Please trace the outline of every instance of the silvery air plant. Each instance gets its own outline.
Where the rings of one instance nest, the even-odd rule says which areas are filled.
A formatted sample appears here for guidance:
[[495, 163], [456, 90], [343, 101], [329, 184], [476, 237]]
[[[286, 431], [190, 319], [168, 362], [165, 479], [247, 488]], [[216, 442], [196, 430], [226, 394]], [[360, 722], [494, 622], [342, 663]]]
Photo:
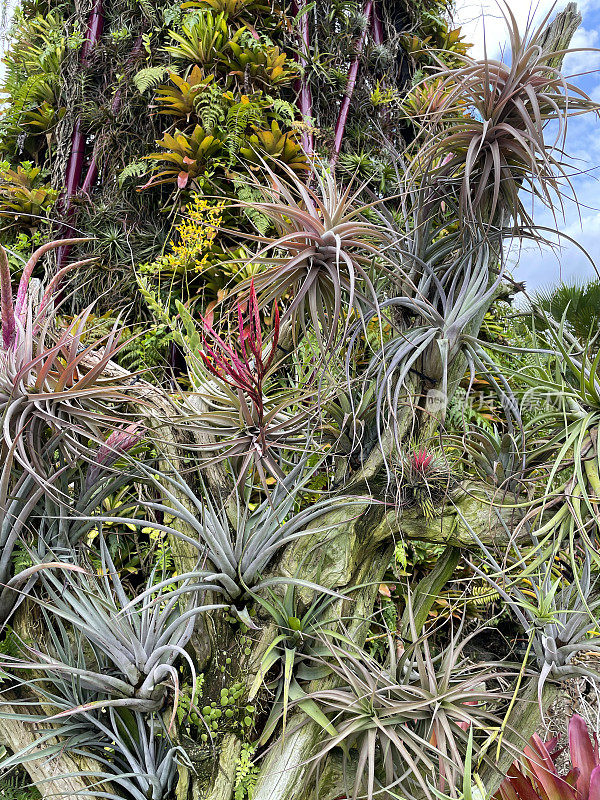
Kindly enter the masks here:
[[[34, 747], [45, 744], [45, 758], [65, 752], [81, 753], [82, 746], [94, 760], [94, 775], [102, 797], [119, 798], [108, 786], [120, 786], [138, 800], [162, 800], [175, 783], [178, 757], [187, 760], [182, 750], [170, 741], [180, 695], [178, 663], [186, 662], [195, 687], [195, 665], [185, 650], [199, 613], [224, 606], [200, 604], [198, 592], [191, 590], [184, 597], [166, 596], [153, 586], [157, 579], [153, 572], [148, 579], [149, 592], [142, 598], [129, 599], [105, 544], [100, 539], [101, 575], [95, 575], [92, 565], [74, 567], [72, 572], [44, 570], [39, 590], [30, 595], [40, 609], [51, 646], [36, 647], [35, 643], [20, 642], [21, 656], [4, 655], [0, 659], [0, 668], [11, 675], [12, 683], [32, 690], [34, 699], [25, 704], [43, 710], [34, 718], [42, 731]], [[3, 769], [27, 761], [34, 745], [28, 745], [3, 762]], [[12, 716], [32, 721], [31, 713]], [[53, 744], [60, 735], [60, 746]]]
[[181, 595], [161, 593], [155, 572], [149, 575], [146, 592], [132, 600], [128, 596], [102, 537], [100, 541], [101, 575], [95, 575], [93, 565], [78, 566], [66, 573], [47, 570], [41, 573], [40, 588], [32, 596], [39, 607], [53, 642], [69, 642], [68, 631], [74, 629], [81, 656], [87, 647], [93, 651], [95, 666], [83, 667], [84, 661], [78, 657], [78, 647], [62, 649], [62, 658], [53, 654], [52, 649], [44, 651], [23, 642], [22, 649], [30, 658], [3, 657], [0, 664], [13, 672], [36, 668], [46, 675], [52, 674], [67, 678], [71, 676], [83, 690], [96, 693], [98, 698], [79, 706], [65, 709], [56, 716], [61, 717], [96, 708], [126, 708], [143, 712], [162, 710], [169, 696], [173, 697], [175, 714], [179, 693], [179, 674], [173, 663], [183, 659], [195, 677], [195, 667], [185, 650], [193, 631], [195, 619], [206, 609], [224, 608], [222, 604], [201, 604], [198, 591], [190, 590]]
[[[502, 567], [487, 547], [479, 540], [479, 545], [484, 555], [483, 562], [487, 569], [483, 571], [477, 564], [471, 563], [473, 570], [498, 591], [529, 637], [528, 653], [533, 650], [538, 672], [538, 699], [541, 710], [544, 685], [548, 678], [560, 680], [576, 676], [585, 676], [597, 681], [600, 673], [578, 657], [585, 653], [600, 653], [600, 638], [597, 634], [597, 622], [600, 599], [596, 583], [591, 578], [591, 556], [587, 552], [582, 567], [575, 574], [572, 582], [565, 586], [562, 576], [554, 577], [550, 567], [539, 567], [537, 571], [530, 572], [525, 582], [518, 579], [504, 583]], [[513, 547], [518, 558], [522, 556], [521, 548], [514, 542]]]

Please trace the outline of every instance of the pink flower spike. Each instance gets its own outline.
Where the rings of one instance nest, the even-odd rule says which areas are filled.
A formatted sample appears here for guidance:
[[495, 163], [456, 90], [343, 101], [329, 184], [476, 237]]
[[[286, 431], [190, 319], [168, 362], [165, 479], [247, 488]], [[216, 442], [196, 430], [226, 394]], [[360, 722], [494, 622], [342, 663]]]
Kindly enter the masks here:
[[129, 423], [127, 427], [113, 431], [107, 439], [105, 443], [100, 447], [96, 455], [95, 463], [90, 464], [86, 478], [86, 487], [88, 488], [94, 485], [97, 481], [101, 473], [103, 467], [106, 468], [112, 466], [120, 455], [126, 453], [141, 440], [143, 425], [139, 422]]
[[141, 434], [139, 431], [142, 423], [136, 422], [128, 425], [126, 428], [113, 431], [107, 439], [105, 444], [99, 450], [97, 456], [97, 463], [102, 464], [109, 460], [113, 456], [126, 452], [138, 443], [141, 438]]
[[262, 331], [261, 326], [258, 300], [254, 284], [254, 279], [252, 278], [250, 286], [249, 305], [250, 328], [252, 332], [252, 340], [256, 350], [255, 354], [262, 351]]
[[15, 330], [15, 317], [12, 294], [12, 288], [9, 264], [4, 248], [0, 246], [0, 295], [2, 338], [2, 345], [4, 350], [8, 350], [14, 344]]

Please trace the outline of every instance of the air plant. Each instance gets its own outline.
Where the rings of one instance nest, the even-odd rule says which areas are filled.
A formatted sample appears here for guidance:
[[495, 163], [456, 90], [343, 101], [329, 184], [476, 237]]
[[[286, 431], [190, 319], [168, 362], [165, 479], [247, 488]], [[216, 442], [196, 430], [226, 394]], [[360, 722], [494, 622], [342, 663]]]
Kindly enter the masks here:
[[[560, 200], [562, 183], [569, 183], [563, 150], [568, 117], [597, 108], [584, 91], [566, 81], [556, 64], [564, 52], [550, 52], [544, 48], [544, 32], [551, 10], [536, 29], [522, 34], [507, 2], [502, 9], [510, 34], [510, 58], [507, 63], [486, 59], [477, 61], [467, 56], [460, 57], [463, 65], [455, 69], [442, 70], [426, 81], [433, 80], [444, 100], [425, 114], [420, 122], [427, 137], [411, 168], [412, 173], [431, 170], [434, 176], [433, 186], [442, 187], [446, 200], [450, 200], [454, 191], [461, 222], [481, 220], [487, 225], [506, 224], [503, 213], [509, 213], [515, 224], [531, 226], [532, 222], [518, 194], [524, 188], [552, 209], [554, 195]], [[545, 139], [545, 130], [552, 121], [559, 123], [556, 138], [549, 143]], [[432, 126], [440, 132], [432, 136]]]
[[[118, 502], [112, 508], [112, 514], [139, 513], [139, 501], [132, 492], [122, 492], [138, 475], [134, 469], [111, 468], [128, 443], [121, 433], [111, 434], [114, 444], [107, 453], [104, 444], [86, 470], [85, 463], [61, 456], [61, 433], [51, 436], [38, 454], [43, 464], [52, 465], [43, 481], [35, 472], [23, 471], [10, 481], [8, 471], [0, 487], [0, 583], [3, 587], [0, 593], [0, 625], [4, 624], [17, 606], [23, 601], [38, 578], [40, 569], [46, 569], [49, 560], [71, 553], [100, 525], [108, 498], [119, 497]], [[24, 545], [31, 554], [32, 566], [15, 574], [14, 549]]]
[[600, 763], [597, 736], [592, 743], [585, 721], [581, 716], [574, 714], [569, 721], [568, 732], [570, 763], [570, 769], [566, 775], [562, 775], [557, 771], [556, 760], [563, 750], [556, 750], [557, 738], [545, 742], [535, 733], [523, 751], [523, 755], [513, 763], [495, 795], [493, 800], [598, 800], [600, 796]]
[[324, 429], [327, 437], [332, 439], [335, 444], [335, 453], [351, 456], [355, 463], [360, 463], [370, 444], [368, 436], [375, 418], [374, 398], [375, 386], [371, 385], [357, 397], [353, 396], [352, 387], [344, 391], [341, 387], [325, 405], [327, 421]]
[[[560, 578], [553, 578], [551, 566], [540, 566], [552, 563], [555, 547], [548, 552], [542, 548], [536, 532], [531, 533], [533, 546], [528, 552], [527, 575], [527, 588], [521, 584], [522, 577], [510, 578], [510, 566], [500, 564], [458, 510], [460, 517], [482, 552], [482, 562], [490, 572], [471, 562], [472, 569], [498, 592], [529, 637], [523, 668], [529, 663], [529, 655], [533, 651], [538, 673], [538, 699], [541, 709], [544, 684], [548, 678], [559, 680], [578, 675], [598, 679], [597, 671], [575, 660], [578, 655], [585, 652], [600, 653], [600, 637], [596, 636], [598, 610], [600, 606], [600, 595], [591, 576], [591, 556], [587, 549], [583, 566], [578, 568], [573, 559], [574, 581], [565, 586]], [[514, 569], [523, 565], [527, 556], [512, 535], [512, 549], [516, 558]]]
[[[2, 760], [2, 767], [7, 770], [24, 765], [35, 759], [44, 759], [51, 763], [54, 757], [66, 753], [86, 757], [85, 767], [69, 776], [82, 778], [90, 788], [79, 794], [106, 798], [110, 800], [122, 800], [123, 792], [134, 800], [163, 800], [175, 787], [178, 763], [190, 766], [185, 751], [171, 741], [166, 725], [157, 713], [145, 714], [125, 708], [110, 707], [104, 712], [80, 711], [61, 721], [41, 715], [0, 713], [4, 718], [37, 724], [36, 741]], [[45, 704], [50, 707], [75, 706], [83, 707], [81, 691], [72, 677], [62, 681], [58, 676], [49, 676], [43, 685], [35, 686], [42, 701], [28, 701], [25, 706]], [[42, 789], [51, 792], [53, 779], [58, 781], [65, 776], [57, 775], [44, 779]], [[113, 786], [121, 791], [112, 791]], [[54, 792], [54, 796], [63, 796]]]
[[[107, 791], [103, 784], [112, 785], [124, 791], [135, 800], [162, 800], [173, 792], [178, 776], [178, 764], [191, 767], [185, 750], [169, 739], [169, 731], [158, 714], [145, 714], [128, 710], [109, 708], [108, 712], [109, 724], [101, 717], [95, 717], [92, 727], [98, 730], [96, 741], [87, 743], [87, 748], [100, 768], [97, 775], [89, 776], [95, 779], [95, 785], [102, 787], [104, 797], [114, 800], [120, 800], [121, 794]], [[113, 752], [106, 753], [106, 741]], [[99, 737], [106, 737], [104, 743]]]
[[[311, 322], [324, 357], [335, 340], [343, 321], [346, 328], [349, 320], [344, 320], [342, 296], [347, 295], [349, 307], [360, 313], [361, 309], [378, 307], [377, 294], [369, 272], [379, 261], [379, 266], [386, 261], [385, 250], [392, 238], [386, 227], [366, 220], [365, 216], [371, 206], [362, 204], [358, 200], [362, 187], [340, 189], [334, 177], [323, 169], [315, 169], [315, 189], [308, 186], [288, 167], [278, 163], [278, 170], [284, 173], [283, 179], [266, 165], [262, 166], [269, 185], [255, 184], [263, 199], [248, 205], [268, 218], [277, 232], [276, 237], [248, 235], [243, 238], [259, 243], [259, 249], [251, 261], [261, 267], [261, 272], [253, 278], [261, 309], [273, 302], [290, 298], [281, 320], [282, 325], [292, 321], [294, 338]], [[248, 281], [240, 287], [249, 292], [250, 285]]]
[[401, 502], [407, 505], [415, 503], [420, 506], [426, 518], [431, 519], [435, 516], [435, 508], [452, 489], [454, 485], [448, 466], [435, 454], [422, 447], [413, 452], [402, 460], [400, 473], [398, 477]]
[[[109, 334], [84, 347], [81, 343], [84, 327], [91, 310], [84, 311], [63, 333], [53, 335], [52, 329], [57, 315], [51, 304], [64, 273], [88, 262], [69, 265], [54, 276], [43, 295], [38, 310], [34, 312], [32, 298], [28, 295], [33, 269], [42, 254], [67, 242], [73, 244], [86, 240], [74, 239], [49, 242], [37, 250], [25, 265], [16, 298], [13, 302], [8, 263], [4, 250], [0, 248], [0, 278], [2, 317], [2, 346], [0, 352], [0, 411], [3, 421], [2, 451], [5, 457], [3, 468], [6, 475], [15, 459], [23, 468], [45, 475], [45, 468], [38, 455], [43, 451], [46, 432], [65, 432], [57, 442], [67, 455], [86, 451], [89, 438], [101, 441], [101, 427], [117, 424], [119, 418], [107, 412], [106, 404], [111, 401], [118, 402], [127, 398], [120, 388], [102, 376], [107, 364], [124, 345], [119, 343], [120, 330], [117, 322]], [[86, 359], [102, 350], [92, 366], [86, 366]]]
[[[600, 356], [589, 351], [566, 327], [565, 318], [559, 323], [544, 315], [546, 329], [533, 340], [537, 345], [528, 364], [519, 370], [517, 377], [524, 387], [523, 403], [535, 400], [541, 407], [532, 424], [530, 449], [548, 461], [545, 489], [538, 502], [532, 504], [525, 521], [537, 529], [538, 539], [554, 537], [556, 546], [567, 538], [572, 549], [578, 536], [585, 541], [591, 556], [597, 561], [595, 532], [598, 522], [597, 500], [600, 495], [600, 454], [597, 443], [598, 427], [600, 423]], [[565, 478], [563, 470], [569, 462], [574, 467]], [[545, 437], [535, 436], [537, 430], [545, 430]], [[551, 508], [553, 512], [549, 519], [543, 515]]]
[[523, 470], [523, 462], [519, 455], [519, 449], [514, 437], [507, 433], [503, 433], [495, 427], [490, 431], [478, 428], [470, 428], [463, 438], [465, 453], [465, 458], [483, 478], [489, 481], [494, 485], [514, 491], [519, 485], [518, 479]]
[[[282, 467], [284, 453], [305, 450], [310, 437], [310, 406], [307, 401], [310, 387], [292, 392], [283, 392], [274, 377], [275, 368], [281, 364], [277, 359], [280, 330], [279, 308], [276, 302], [273, 311], [273, 327], [268, 343], [263, 340], [261, 315], [253, 281], [251, 281], [246, 315], [240, 302], [237, 311], [237, 344], [229, 343], [216, 333], [209, 318], [203, 319], [202, 348], [199, 353], [208, 376], [192, 364], [192, 378], [195, 394], [189, 397], [183, 422], [206, 434], [202, 449], [211, 463], [227, 459], [233, 468], [237, 483], [243, 486], [248, 476], [258, 475], [263, 490], [269, 495], [268, 475], [281, 482], [285, 477]], [[192, 404], [196, 398], [208, 410], [199, 414]], [[192, 341], [198, 339], [192, 330]]]
[[[341, 643], [351, 644], [350, 640], [336, 629], [336, 618], [327, 619], [327, 612], [332, 613], [331, 607], [334, 602], [344, 599], [345, 595], [334, 592], [318, 592], [307, 609], [300, 611], [296, 594], [297, 586], [295, 582], [287, 585], [282, 598], [267, 588], [268, 597], [252, 593], [253, 597], [277, 627], [277, 634], [263, 655], [258, 673], [250, 689], [249, 696], [250, 702], [257, 695], [263, 684], [274, 693], [269, 718], [262, 729], [261, 742], [267, 742], [281, 718], [285, 730], [289, 700], [296, 700], [304, 712], [326, 727], [330, 727], [327, 719], [311, 699], [301, 700], [305, 694], [298, 681], [319, 679], [330, 673], [327, 665], [315, 663], [317, 658], [326, 656], [327, 652], [322, 643], [322, 636]], [[274, 677], [268, 679], [268, 674], [278, 665], [278, 671]]]
[[[471, 327], [492, 302], [504, 276], [503, 266], [492, 279], [489, 271], [494, 249], [490, 242], [475, 233], [469, 244], [458, 250], [455, 237], [446, 251], [437, 249], [436, 262], [428, 263], [407, 248], [412, 271], [398, 265], [398, 273], [407, 283], [406, 294], [381, 302], [378, 310], [365, 314], [365, 322], [371, 322], [379, 313], [404, 319], [394, 325], [393, 334], [381, 343], [371, 360], [365, 375], [365, 385], [376, 378], [377, 426], [380, 439], [387, 424], [392, 424], [398, 445], [398, 420], [401, 403], [408, 393], [409, 379], [422, 377], [437, 388], [443, 401], [441, 412], [443, 418], [449, 390], [449, 369], [459, 354], [464, 357], [472, 375], [483, 374], [497, 392], [506, 413], [509, 430], [512, 430], [512, 419], [519, 419], [518, 406], [510, 386], [480, 342], [469, 333]], [[365, 323], [361, 320], [351, 330], [346, 358], [346, 373], [348, 377], [353, 352], [360, 344]]]
[[[179, 690], [179, 677], [174, 662], [182, 658], [187, 664], [195, 681], [194, 665], [184, 648], [191, 637], [197, 617], [205, 611], [225, 607], [221, 605], [198, 605], [198, 591], [187, 591], [184, 604], [178, 595], [165, 599], [155, 587], [156, 577], [154, 571], [149, 577], [143, 602], [130, 601], [103, 539], [100, 539], [102, 574], [95, 576], [90, 565], [56, 575], [49, 569], [40, 574], [44, 591], [33, 597], [41, 610], [57, 655], [23, 643], [24, 658], [4, 657], [0, 662], [1, 668], [14, 674], [18, 670], [37, 670], [46, 676], [59, 675], [76, 680], [83, 689], [99, 695], [99, 699], [59, 711], [57, 718], [99, 708], [118, 707], [146, 713], [159, 710], [163, 707], [169, 686], [175, 694], [175, 715]], [[76, 631], [78, 646], [69, 654], [68, 625]], [[92, 664], [82, 663], [82, 655], [86, 649], [93, 654]]]
[[[333, 507], [330, 499], [322, 500], [299, 512], [292, 513], [299, 496], [320, 464], [308, 469], [305, 460], [291, 470], [284, 480], [277, 484], [269, 497], [253, 510], [236, 498], [236, 518], [229, 520], [227, 508], [214, 506], [207, 491], [199, 498], [179, 474], [163, 474], [159, 482], [147, 471], [148, 478], [156, 487], [161, 496], [161, 501], [144, 501], [144, 507], [184, 524], [186, 533], [172, 525], [153, 523], [155, 528], [184, 541], [197, 550], [199, 561], [206, 564], [205, 568], [171, 578], [157, 585], [156, 590], [177, 581], [192, 581], [189, 587], [176, 590], [180, 593], [205, 587], [204, 580], [211, 585], [207, 588], [217, 589], [230, 601], [239, 605], [248, 598], [248, 590], [289, 581], [273, 578], [264, 581], [260, 578], [271, 561], [283, 546], [307, 534], [329, 529], [312, 526]], [[140, 520], [122, 518], [125, 523], [138, 525]], [[345, 498], [345, 502], [364, 503], [364, 498], [355, 499]], [[149, 589], [138, 598], [142, 599], [154, 590]], [[314, 584], [305, 584], [314, 589]]]
[[412, 799], [420, 793], [431, 799], [434, 795], [426, 778], [438, 776], [438, 788], [450, 787], [453, 798], [463, 774], [469, 727], [475, 735], [501, 722], [491, 709], [507, 698], [501, 691], [489, 688], [491, 683], [510, 673], [498, 671], [497, 665], [485, 664], [472, 665], [463, 656], [463, 649], [473, 636], [457, 641], [453, 636], [449, 645], [437, 658], [432, 656], [426, 639], [419, 640], [397, 657], [391, 639], [388, 666], [384, 667], [365, 653], [343, 649], [328, 641], [330, 657], [326, 662], [340, 684], [334, 688], [316, 690], [308, 695], [327, 715], [336, 732], [329, 735], [315, 756], [311, 758], [313, 771], [318, 770], [329, 754], [337, 747], [343, 748], [345, 763], [352, 747], [358, 748], [353, 790], [347, 795], [354, 800], [361, 795], [371, 800], [380, 792], [396, 792]]
[[142, 425], [138, 421], [121, 428], [118, 428], [112, 432], [98, 450], [88, 468], [85, 480], [85, 488], [89, 489], [96, 486], [101, 477], [111, 468], [120, 457], [127, 453], [139, 443], [142, 437]]

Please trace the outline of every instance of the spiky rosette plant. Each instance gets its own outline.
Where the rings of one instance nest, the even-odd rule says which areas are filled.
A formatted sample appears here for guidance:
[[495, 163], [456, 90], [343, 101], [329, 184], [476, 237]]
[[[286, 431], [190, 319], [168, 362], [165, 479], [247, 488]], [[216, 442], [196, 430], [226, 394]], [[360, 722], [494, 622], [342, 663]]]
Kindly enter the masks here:
[[436, 508], [443, 504], [444, 500], [452, 491], [456, 484], [452, 477], [448, 463], [437, 453], [429, 451], [425, 448], [421, 447], [403, 458], [397, 480], [402, 504], [409, 506], [416, 504], [428, 519], [434, 519], [436, 512]]
[[[321, 524], [321, 519], [331, 507], [330, 500], [324, 499], [295, 512], [299, 497], [318, 469], [319, 464], [309, 468], [304, 458], [267, 496], [258, 506], [251, 508], [236, 495], [233, 507], [229, 504], [217, 507], [213, 501], [204, 494], [196, 495], [181, 475], [162, 475], [160, 481], [146, 470], [147, 479], [151, 481], [161, 495], [160, 500], [149, 500], [142, 502], [144, 507], [162, 516], [165, 521], [153, 523], [156, 528], [186, 543], [194, 552], [193, 571], [171, 576], [139, 596], [141, 600], [158, 589], [176, 582], [192, 580], [191, 586], [199, 590], [210, 589], [223, 594], [230, 602], [240, 604], [251, 597], [249, 590], [287, 582], [277, 576], [262, 580], [270, 563], [284, 546], [306, 536], [311, 527], [323, 534], [330, 530], [330, 526]], [[133, 525], [140, 525], [140, 519], [121, 517], [120, 521]], [[364, 502], [345, 497], [346, 504], [350, 506]], [[180, 595], [190, 591], [189, 585], [177, 590]], [[112, 519], [119, 522], [119, 516]]]
[[262, 198], [247, 205], [265, 216], [275, 231], [274, 236], [243, 235], [244, 241], [257, 242], [258, 248], [251, 261], [262, 269], [252, 280], [262, 308], [277, 300], [288, 299], [281, 323], [291, 322], [295, 341], [300, 329], [306, 330], [306, 323], [310, 321], [324, 355], [330, 349], [337, 337], [341, 327], [347, 329], [352, 311], [359, 313], [378, 306], [378, 294], [375, 286], [378, 271], [387, 263], [386, 248], [393, 242], [393, 236], [386, 226], [368, 220], [369, 210], [379, 202], [368, 204], [361, 202], [361, 185], [340, 187], [334, 176], [317, 164], [314, 171], [313, 185], [307, 184], [290, 169], [285, 168], [282, 178], [264, 163], [263, 169], [266, 180], [256, 184]]
[[330, 653], [327, 663], [339, 685], [330, 689], [317, 690], [308, 695], [325, 711], [333, 730], [311, 760], [313, 774], [323, 764], [326, 757], [334, 748], [342, 747], [346, 768], [350, 767], [348, 754], [355, 749], [359, 752], [352, 765], [356, 767], [351, 794], [353, 800], [363, 795], [371, 800], [380, 792], [398, 792], [407, 797], [425, 796], [432, 799], [431, 782], [433, 775], [438, 789], [450, 788], [453, 797], [462, 777], [469, 728], [480, 736], [488, 727], [500, 723], [492, 709], [507, 696], [491, 684], [511, 672], [500, 673], [492, 664], [473, 668], [462, 655], [470, 637], [457, 640], [452, 637], [450, 646], [437, 656], [432, 655], [427, 639], [420, 639], [397, 656], [390, 636], [389, 658], [385, 667], [361, 653], [354, 653], [331, 642], [326, 643]]
[[[4, 481], [0, 490], [0, 580], [2, 587], [0, 594], [0, 624], [4, 625], [18, 606], [26, 600], [40, 576], [40, 572], [56, 565], [56, 559], [69, 568], [79, 550], [98, 529], [109, 504], [112, 514], [139, 514], [139, 496], [131, 486], [132, 479], [142, 477], [131, 463], [119, 462], [138, 440], [138, 435], [121, 429], [113, 432], [95, 454], [90, 449], [90, 463], [73, 463], [72, 457], [65, 458], [61, 442], [62, 433], [50, 437], [38, 456], [48, 468], [48, 475], [37, 475], [30, 470], [19, 471], [12, 482]], [[16, 554], [23, 549], [29, 566], [19, 569]]]
[[[74, 679], [82, 689], [94, 694], [94, 700], [59, 711], [58, 718], [110, 707], [149, 712], [162, 710], [169, 690], [173, 693], [176, 711], [179, 694], [179, 674], [173, 663], [183, 658], [195, 679], [194, 664], [184, 650], [193, 632], [195, 618], [206, 609], [216, 607], [199, 605], [198, 591], [191, 590], [181, 601], [177, 596], [165, 599], [154, 586], [157, 582], [154, 572], [149, 578], [150, 589], [139, 603], [130, 601], [106, 546], [101, 538], [101, 575], [97, 577], [91, 573], [92, 565], [80, 566], [58, 576], [47, 570], [42, 574], [40, 591], [34, 596], [35, 602], [40, 606], [46, 627], [51, 633], [54, 653], [41, 651], [36, 646], [23, 644], [24, 658], [7, 657], [0, 665], [3, 670], [15, 673], [36, 669], [44, 676], [53, 675]], [[95, 668], [88, 668], [82, 654], [87, 646], [94, 652]], [[69, 654], [69, 630], [77, 636], [77, 647]]]
[[[36, 308], [30, 293], [30, 281], [35, 266], [43, 254], [51, 249], [86, 240], [75, 239], [49, 242], [35, 252], [25, 266], [14, 302], [6, 252], [0, 247], [0, 279], [2, 314], [2, 348], [0, 352], [0, 411], [3, 422], [2, 448], [5, 458], [3, 467], [6, 472], [15, 458], [26, 469], [31, 469], [41, 476], [46, 471], [39, 457], [50, 434], [63, 433], [58, 444], [67, 453], [81, 453], [90, 438], [102, 442], [102, 428], [116, 424], [120, 419], [110, 412], [109, 405], [126, 399], [126, 394], [103, 375], [107, 364], [123, 346], [118, 322], [109, 334], [86, 346], [82, 345], [83, 332], [91, 309], [80, 315], [64, 331], [55, 330], [56, 314], [53, 304], [61, 280], [67, 272], [87, 262], [70, 265], [59, 272], [50, 282]], [[86, 359], [101, 348], [103, 352], [93, 365], [86, 365]]]
[[[523, 35], [508, 2], [501, 2], [501, 8], [509, 33], [511, 59], [509, 63], [484, 59], [477, 61], [467, 56], [460, 57], [463, 65], [454, 69], [445, 69], [433, 77], [437, 91], [426, 112], [420, 119], [426, 139], [416, 159], [428, 161], [435, 184], [443, 184], [445, 197], [456, 204], [461, 220], [478, 217], [495, 223], [503, 213], [512, 218], [514, 224], [533, 225], [519, 194], [525, 190], [551, 209], [561, 201], [561, 185], [569, 186], [569, 172], [564, 154], [567, 118], [588, 111], [591, 105], [585, 92], [565, 78], [557, 65], [563, 55], [545, 47], [545, 29], [551, 10], [534, 29], [531, 24]], [[544, 138], [550, 123], [559, 123], [558, 134], [552, 139]], [[431, 137], [432, 125], [439, 130], [436, 136]]]
[[[198, 354], [189, 353], [194, 393], [188, 397], [188, 404], [183, 421], [205, 435], [202, 447], [208, 463], [217, 463], [226, 459], [231, 464], [236, 483], [243, 485], [248, 477], [257, 477], [262, 488], [269, 493], [268, 479], [285, 480], [284, 464], [296, 453], [303, 453], [311, 436], [310, 425], [313, 410], [310, 402], [311, 386], [290, 391], [283, 388], [276, 374], [276, 367], [281, 367], [279, 306], [275, 301], [273, 308], [273, 326], [267, 337], [263, 338], [263, 322], [256, 291], [252, 279], [247, 303], [237, 303], [237, 327], [224, 338], [215, 331], [210, 317], [202, 320], [202, 344]], [[194, 409], [196, 399], [206, 410], [200, 414]], [[198, 363], [198, 356], [204, 369]]]

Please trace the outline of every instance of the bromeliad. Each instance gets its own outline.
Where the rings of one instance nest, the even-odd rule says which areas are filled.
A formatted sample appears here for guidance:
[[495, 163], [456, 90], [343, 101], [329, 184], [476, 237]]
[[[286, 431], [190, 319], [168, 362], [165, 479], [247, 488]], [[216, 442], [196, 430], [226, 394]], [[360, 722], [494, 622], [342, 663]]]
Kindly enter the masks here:
[[522, 759], [513, 763], [493, 800], [600, 800], [600, 763], [597, 736], [590, 737], [585, 721], [581, 716], [575, 714], [570, 719], [568, 731], [570, 758], [570, 769], [566, 775], [560, 776], [556, 766], [556, 758], [562, 751], [556, 750], [557, 738], [545, 742], [535, 733], [524, 750]]
[[306, 429], [310, 414], [307, 405], [308, 392], [283, 392], [270, 378], [275, 366], [280, 334], [280, 320], [277, 302], [273, 309], [273, 327], [269, 345], [263, 338], [259, 301], [252, 282], [246, 309], [240, 303], [237, 308], [239, 344], [234, 347], [215, 332], [210, 316], [203, 319], [201, 360], [206, 369], [194, 369], [192, 378], [195, 391], [188, 399], [188, 405], [201, 404], [202, 412], [192, 414], [186, 411], [186, 421], [196, 426], [208, 439], [201, 449], [209, 454], [213, 463], [229, 459], [237, 476], [237, 483], [242, 485], [248, 476], [257, 474], [263, 489], [269, 494], [267, 474], [279, 482], [285, 477], [279, 461], [284, 451], [302, 450], [306, 441]]

